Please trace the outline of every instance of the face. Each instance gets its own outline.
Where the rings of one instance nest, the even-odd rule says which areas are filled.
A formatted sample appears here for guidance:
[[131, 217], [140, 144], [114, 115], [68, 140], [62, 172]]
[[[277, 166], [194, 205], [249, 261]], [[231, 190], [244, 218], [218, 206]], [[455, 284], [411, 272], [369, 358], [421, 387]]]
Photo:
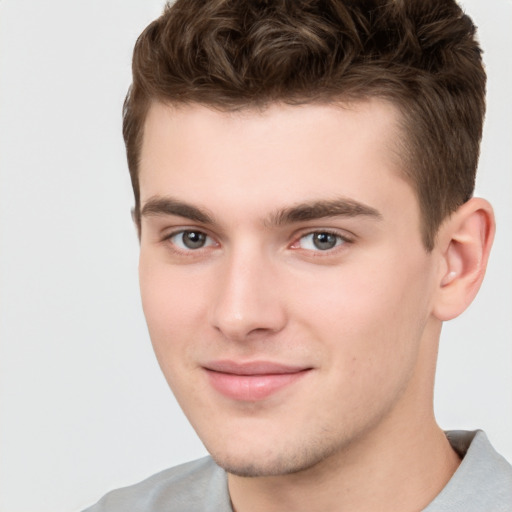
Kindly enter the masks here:
[[238, 475], [278, 475], [303, 470], [400, 425], [413, 423], [430, 399], [432, 359], [426, 356], [433, 341], [432, 299], [436, 264], [421, 242], [419, 207], [413, 190], [401, 176], [393, 141], [399, 136], [396, 110], [389, 104], [374, 100], [347, 106], [272, 106], [263, 111], [219, 112], [197, 105], [174, 108], [155, 103], [148, 114], [141, 157], [140, 176], [142, 213], [141, 230], [140, 279], [143, 306], [156, 356], [169, 384], [192, 425], [218, 464]]

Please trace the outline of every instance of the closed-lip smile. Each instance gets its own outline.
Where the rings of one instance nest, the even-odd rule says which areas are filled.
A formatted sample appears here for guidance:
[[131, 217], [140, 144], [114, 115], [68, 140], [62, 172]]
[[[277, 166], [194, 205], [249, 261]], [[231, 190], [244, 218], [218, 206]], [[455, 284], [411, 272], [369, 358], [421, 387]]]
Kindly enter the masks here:
[[312, 368], [310, 367], [289, 365], [267, 361], [255, 361], [237, 362], [229, 360], [218, 360], [207, 363], [203, 367], [207, 374], [210, 383], [215, 390], [226, 397], [238, 401], [258, 401], [264, 399], [304, 377]]

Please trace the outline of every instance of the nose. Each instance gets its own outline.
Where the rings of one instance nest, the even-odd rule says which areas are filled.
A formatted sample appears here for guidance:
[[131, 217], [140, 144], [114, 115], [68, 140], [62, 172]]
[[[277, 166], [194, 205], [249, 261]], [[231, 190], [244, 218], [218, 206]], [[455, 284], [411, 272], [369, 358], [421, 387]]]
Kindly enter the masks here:
[[259, 252], [248, 250], [231, 254], [222, 264], [222, 268], [216, 279], [216, 290], [211, 308], [211, 325], [223, 334], [225, 338], [235, 341], [242, 341], [257, 338], [261, 339], [282, 330], [286, 323], [286, 312], [285, 305], [282, 300], [282, 290], [279, 285], [279, 274], [274, 265]]

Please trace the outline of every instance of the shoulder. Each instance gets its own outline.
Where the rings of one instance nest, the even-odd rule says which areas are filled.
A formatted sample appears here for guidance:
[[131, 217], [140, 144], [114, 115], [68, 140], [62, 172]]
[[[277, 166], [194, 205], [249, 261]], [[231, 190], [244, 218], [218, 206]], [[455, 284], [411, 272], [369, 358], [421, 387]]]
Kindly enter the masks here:
[[475, 512], [479, 511], [494, 512], [510, 512], [512, 508], [512, 466], [493, 448], [484, 432], [479, 430], [474, 432], [462, 431], [451, 431], [446, 434], [452, 446], [462, 458], [461, 464], [451, 479], [443, 490], [430, 505], [423, 512]]
[[231, 512], [226, 474], [209, 456], [201, 459], [183, 464], [163, 471], [137, 484], [112, 491], [106, 495], [95, 505], [83, 512], [124, 512], [128, 510], [132, 512], [156, 512], [172, 510], [174, 512], [205, 512], [210, 511]]

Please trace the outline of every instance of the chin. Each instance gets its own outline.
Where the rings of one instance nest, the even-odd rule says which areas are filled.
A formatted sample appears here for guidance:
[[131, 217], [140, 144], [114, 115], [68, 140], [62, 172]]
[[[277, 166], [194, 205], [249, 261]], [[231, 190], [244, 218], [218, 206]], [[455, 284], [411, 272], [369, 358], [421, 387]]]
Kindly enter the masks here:
[[286, 475], [302, 472], [311, 469], [330, 457], [335, 452], [332, 448], [319, 446], [306, 448], [302, 446], [297, 449], [288, 448], [278, 452], [274, 450], [260, 450], [256, 453], [222, 453], [210, 451], [212, 457], [218, 465], [231, 474], [242, 477], [268, 477]]

